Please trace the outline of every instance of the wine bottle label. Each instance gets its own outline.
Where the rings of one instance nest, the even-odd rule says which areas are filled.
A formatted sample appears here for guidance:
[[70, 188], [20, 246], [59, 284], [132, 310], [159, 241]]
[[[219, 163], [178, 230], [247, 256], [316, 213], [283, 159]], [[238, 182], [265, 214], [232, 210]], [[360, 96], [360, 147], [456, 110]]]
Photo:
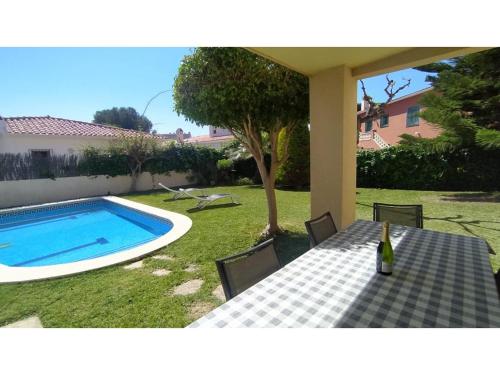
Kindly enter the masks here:
[[382, 262], [381, 271], [383, 273], [392, 273], [392, 264], [386, 263], [387, 262]]

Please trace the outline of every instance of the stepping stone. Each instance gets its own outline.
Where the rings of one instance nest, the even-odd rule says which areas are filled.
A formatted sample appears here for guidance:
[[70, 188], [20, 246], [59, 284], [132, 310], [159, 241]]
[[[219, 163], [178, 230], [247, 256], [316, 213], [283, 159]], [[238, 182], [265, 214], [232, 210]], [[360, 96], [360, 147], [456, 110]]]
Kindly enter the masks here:
[[197, 265], [193, 264], [189, 264], [188, 267], [185, 268], [184, 271], [187, 272], [193, 273], [198, 271], [199, 269], [199, 267]]
[[208, 302], [200, 301], [202, 302], [196, 302], [189, 306], [188, 314], [191, 319], [195, 320], [207, 314], [215, 308], [216, 307], [212, 304]]
[[226, 300], [226, 299], [222, 285], [218, 285], [212, 292], [212, 295], [219, 299], [220, 300], [225, 302]]
[[188, 295], [196, 293], [201, 287], [203, 283], [203, 280], [199, 279], [194, 279], [186, 282], [180, 285], [175, 288], [174, 289], [172, 294], [175, 295]]
[[123, 267], [124, 269], [129, 270], [141, 268], [143, 267], [143, 260], [141, 260], [130, 264]]
[[163, 277], [161, 276], [166, 276], [171, 273], [171, 271], [166, 269], [158, 269], [152, 272], [152, 274], [156, 276]]
[[156, 255], [152, 257], [154, 259], [168, 261], [172, 261], [174, 258], [168, 255]]
[[33, 316], [4, 326], [1, 328], [43, 328], [42, 324], [38, 316]]

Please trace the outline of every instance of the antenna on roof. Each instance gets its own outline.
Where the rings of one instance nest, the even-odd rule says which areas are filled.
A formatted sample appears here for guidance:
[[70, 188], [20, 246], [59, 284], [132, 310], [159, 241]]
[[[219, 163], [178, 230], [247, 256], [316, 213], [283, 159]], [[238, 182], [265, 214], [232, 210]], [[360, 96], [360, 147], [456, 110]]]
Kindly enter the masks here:
[[168, 90], [164, 90], [159, 92], [156, 94], [151, 98], [149, 100], [147, 103], [145, 108], [141, 116], [142, 117], [143, 117], [147, 110], [151, 102], [159, 96], [164, 93], [172, 91], [169, 88]]

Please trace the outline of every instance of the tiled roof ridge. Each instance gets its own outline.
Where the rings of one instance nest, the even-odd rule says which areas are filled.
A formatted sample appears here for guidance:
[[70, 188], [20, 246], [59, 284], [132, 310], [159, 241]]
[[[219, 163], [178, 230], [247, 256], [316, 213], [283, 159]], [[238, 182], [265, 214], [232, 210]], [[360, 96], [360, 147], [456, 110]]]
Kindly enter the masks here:
[[151, 134], [145, 132], [139, 131], [132, 129], [120, 128], [120, 127], [107, 124], [96, 123], [78, 120], [75, 120], [58, 117], [53, 117], [49, 115], [44, 116], [26, 116], [0, 117], [1, 118], [7, 120], [30, 119], [51, 119], [71, 122], [74, 123], [80, 123], [92, 126], [97, 126], [106, 128], [111, 129], [117, 129], [119, 130], [139, 133]]
[[5, 117], [2, 119], [7, 125], [7, 132], [13, 134], [53, 135], [82, 136], [92, 136], [115, 137], [122, 135], [129, 137], [140, 135], [155, 138], [162, 138], [153, 134], [132, 129], [126, 129], [106, 124], [92, 123], [84, 121], [68, 119], [58, 117], [44, 116], [17, 116], [13, 117]]

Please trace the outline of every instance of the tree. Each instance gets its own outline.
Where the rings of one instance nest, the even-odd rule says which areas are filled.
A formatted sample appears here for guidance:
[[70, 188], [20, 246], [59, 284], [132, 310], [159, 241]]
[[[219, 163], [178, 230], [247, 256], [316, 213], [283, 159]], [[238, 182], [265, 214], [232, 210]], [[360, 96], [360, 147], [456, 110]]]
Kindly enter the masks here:
[[127, 163], [132, 179], [131, 191], [135, 191], [138, 177], [142, 172], [143, 166], [147, 161], [155, 159], [161, 146], [157, 139], [145, 134], [139, 134], [135, 136], [121, 136], [116, 140], [115, 140], [110, 143], [109, 150], [111, 155], [123, 155], [127, 157]]
[[[279, 184], [287, 186], [300, 187], [308, 186], [310, 183], [310, 133], [307, 124], [302, 124], [296, 128], [290, 137], [288, 149], [289, 157], [280, 167], [277, 173], [277, 181]], [[283, 133], [280, 133], [278, 144], [278, 155], [281, 155], [284, 145]]]
[[500, 48], [496, 48], [485, 51], [417, 68], [416, 69], [437, 74], [428, 76], [427, 80], [432, 83], [434, 90], [422, 97], [421, 104], [426, 108], [420, 115], [425, 120], [438, 126], [443, 132], [433, 140], [425, 140], [406, 135], [401, 143], [406, 144], [423, 144], [439, 150], [475, 147], [486, 149], [500, 149]]
[[[184, 57], [174, 84], [174, 98], [176, 111], [199, 126], [210, 125], [229, 129], [252, 155], [256, 162], [266, 194], [268, 209], [268, 224], [263, 235], [272, 235], [279, 232], [275, 187], [276, 173], [278, 169], [288, 157], [288, 144], [291, 134], [296, 127], [308, 122], [308, 78], [241, 48], [197, 48], [191, 55]], [[278, 156], [278, 136], [283, 131], [283, 154]], [[271, 156], [271, 161], [267, 167], [264, 157], [267, 150]]]
[[121, 108], [114, 107], [111, 109], [97, 111], [94, 115], [93, 123], [105, 124], [122, 128], [141, 131], [150, 133], [153, 125], [151, 121], [145, 116], [140, 115], [133, 107], [119, 107]]
[[[396, 81], [390, 78], [389, 75], [386, 75], [387, 86], [383, 89], [387, 96], [386, 101], [382, 103], [378, 103], [374, 102], [373, 98], [368, 94], [363, 80], [360, 80], [361, 86], [363, 93], [363, 101], [365, 104], [364, 112], [358, 115], [357, 122], [357, 140], [359, 144], [359, 134], [361, 130], [361, 122], [371, 120], [376, 120], [385, 114], [385, 106], [392, 101], [397, 94], [411, 85], [411, 79], [403, 79], [407, 82], [395, 89]], [[358, 104], [357, 109], [360, 110], [360, 104]]]

